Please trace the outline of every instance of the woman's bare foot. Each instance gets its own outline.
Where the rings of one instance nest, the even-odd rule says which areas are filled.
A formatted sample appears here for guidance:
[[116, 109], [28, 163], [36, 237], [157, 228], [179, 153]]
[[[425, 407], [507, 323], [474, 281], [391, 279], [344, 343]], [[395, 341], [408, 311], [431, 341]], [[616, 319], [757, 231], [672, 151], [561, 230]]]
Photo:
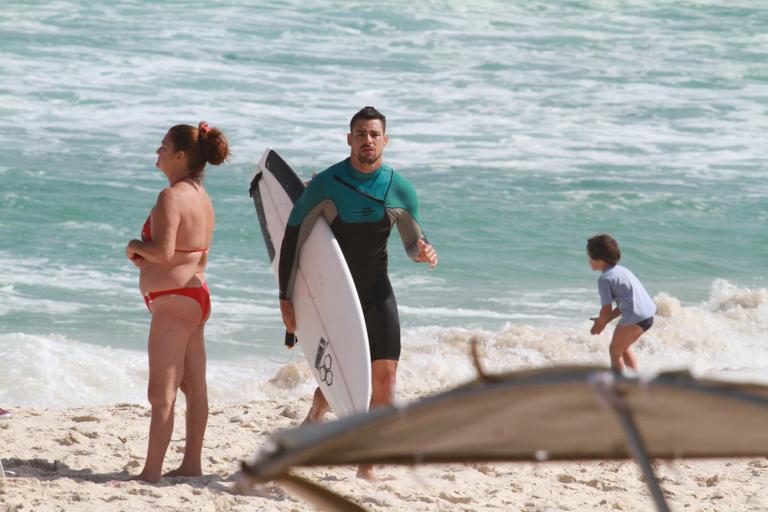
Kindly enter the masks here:
[[160, 483], [161, 477], [159, 474], [157, 475], [150, 474], [144, 471], [132, 478], [132, 480], [136, 480], [141, 481], [147, 483]]
[[174, 470], [167, 472], [162, 476], [169, 477], [194, 477], [203, 475], [202, 469], [200, 467], [190, 468], [186, 467], [183, 465], [178, 468]]

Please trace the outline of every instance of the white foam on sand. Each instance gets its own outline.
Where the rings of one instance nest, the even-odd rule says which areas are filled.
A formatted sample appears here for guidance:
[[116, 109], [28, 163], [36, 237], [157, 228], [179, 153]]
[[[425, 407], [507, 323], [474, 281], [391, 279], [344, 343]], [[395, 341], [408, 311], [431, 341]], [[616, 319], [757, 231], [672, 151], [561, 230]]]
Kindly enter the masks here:
[[[121, 403], [147, 404], [146, 393], [148, 374], [147, 356], [144, 342], [134, 350], [93, 345], [69, 339], [60, 335], [41, 336], [18, 333], [0, 334], [0, 358], [3, 362], [3, 370], [0, 374], [0, 403], [7, 407], [60, 408]], [[275, 399], [290, 401], [298, 395], [307, 395], [315, 388], [301, 353], [297, 350], [273, 359], [253, 356], [242, 357], [235, 361], [209, 361], [207, 368], [210, 403], [238, 403], [252, 400]]]
[[[764, 343], [768, 336], [768, 290], [736, 286], [724, 280], [717, 280], [712, 284], [708, 300], [699, 305], [682, 305], [677, 298], [662, 292], [654, 298], [658, 308], [654, 325], [633, 347], [643, 374], [686, 368], [701, 376], [724, 376], [758, 382], [768, 382], [768, 346]], [[488, 371], [508, 371], [554, 364], [609, 364], [608, 348], [613, 330], [610, 326], [598, 336], [590, 335], [591, 322], [585, 321], [569, 327], [537, 327], [509, 323], [499, 331], [461, 328], [425, 327], [405, 330], [398, 385], [402, 390], [446, 387], [473, 378], [476, 374], [469, 357], [471, 340], [476, 339], [480, 344]]]
[[[658, 309], [654, 325], [633, 347], [643, 374], [688, 367], [698, 375], [725, 376], [756, 381], [768, 381], [768, 291], [735, 286], [720, 279], [713, 283], [708, 300], [700, 305], [682, 305], [678, 299], [664, 292], [655, 297]], [[469, 354], [472, 339], [478, 340], [487, 371], [499, 372], [559, 364], [608, 364], [608, 349], [612, 328], [597, 336], [589, 334], [591, 323], [584, 321], [569, 327], [542, 327], [509, 323], [497, 331], [474, 328], [431, 326], [404, 329], [402, 354], [398, 375], [398, 394], [406, 399], [444, 389], [472, 379], [476, 375]], [[0, 375], [0, 404], [46, 407], [62, 407], [123, 402], [146, 403], [147, 361], [145, 340], [130, 349], [88, 344], [59, 335], [40, 336], [21, 333], [0, 334], [0, 355], [5, 369]], [[263, 399], [291, 399], [311, 393], [314, 386], [303, 356], [297, 351], [265, 356], [243, 345], [241, 357], [228, 360], [208, 360], [208, 378], [211, 401], [227, 403]]]

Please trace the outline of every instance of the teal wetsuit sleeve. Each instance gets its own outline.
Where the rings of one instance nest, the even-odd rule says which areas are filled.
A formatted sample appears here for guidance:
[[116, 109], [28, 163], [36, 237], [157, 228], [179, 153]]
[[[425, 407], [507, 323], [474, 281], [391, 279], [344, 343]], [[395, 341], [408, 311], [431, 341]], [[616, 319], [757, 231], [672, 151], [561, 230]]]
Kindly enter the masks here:
[[294, 205], [288, 220], [281, 246], [280, 257], [278, 268], [278, 277], [280, 298], [291, 300], [293, 288], [301, 247], [311, 231], [312, 227], [326, 205], [325, 180], [317, 175], [310, 183]]
[[395, 173], [387, 198], [386, 205], [388, 212], [397, 226], [406, 252], [411, 259], [415, 260], [419, 254], [418, 243], [419, 239], [427, 240], [420, 226], [418, 200], [415, 189], [409, 182]]
[[327, 181], [325, 175], [316, 175], [308, 184], [306, 189], [295, 203], [288, 220], [287, 226], [298, 226], [305, 222], [306, 219], [321, 202], [327, 198], [326, 189], [325, 185]]

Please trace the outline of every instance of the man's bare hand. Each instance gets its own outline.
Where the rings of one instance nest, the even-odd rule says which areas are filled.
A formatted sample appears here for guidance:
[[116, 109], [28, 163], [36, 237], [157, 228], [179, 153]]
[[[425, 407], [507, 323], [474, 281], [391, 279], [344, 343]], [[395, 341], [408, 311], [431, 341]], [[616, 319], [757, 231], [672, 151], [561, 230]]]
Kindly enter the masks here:
[[284, 324], [288, 333], [295, 333], [296, 325], [294, 308], [291, 302], [285, 299], [280, 299], [280, 308]]
[[438, 263], [438, 256], [436, 251], [431, 244], [427, 243], [424, 239], [418, 239], [417, 244], [419, 249], [419, 253], [415, 261], [421, 262], [428, 263], [431, 270], [436, 267]]

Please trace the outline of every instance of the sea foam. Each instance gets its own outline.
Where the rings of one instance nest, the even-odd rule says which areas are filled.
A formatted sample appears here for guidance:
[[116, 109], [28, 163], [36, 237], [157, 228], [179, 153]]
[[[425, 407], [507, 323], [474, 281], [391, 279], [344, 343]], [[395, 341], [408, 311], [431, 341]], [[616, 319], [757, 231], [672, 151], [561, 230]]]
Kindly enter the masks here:
[[[668, 370], [689, 369], [697, 375], [768, 382], [768, 291], [738, 287], [722, 279], [712, 283], [709, 299], [700, 305], [683, 305], [677, 298], [666, 293], [658, 293], [654, 299], [658, 307], [654, 325], [633, 347], [643, 375]], [[609, 365], [608, 350], [612, 326], [596, 337], [590, 334], [591, 322], [581, 321], [569, 326], [544, 327], [509, 323], [499, 330], [454, 327], [428, 326], [403, 329], [403, 348], [398, 377], [398, 391], [404, 397], [427, 394], [471, 380], [477, 375], [469, 354], [473, 339], [479, 344], [483, 365], [488, 372], [503, 372], [554, 365], [575, 364]], [[0, 335], [0, 356], [6, 369], [0, 376], [0, 404], [11, 406], [59, 407], [120, 402], [146, 403], [147, 357], [142, 345], [131, 350], [83, 343], [60, 335], [42, 336], [12, 333]], [[300, 395], [311, 393], [314, 384], [303, 358], [297, 350], [274, 357], [256, 353], [227, 360], [208, 360], [208, 382], [212, 402], [239, 402], [269, 398], [291, 400]]]

